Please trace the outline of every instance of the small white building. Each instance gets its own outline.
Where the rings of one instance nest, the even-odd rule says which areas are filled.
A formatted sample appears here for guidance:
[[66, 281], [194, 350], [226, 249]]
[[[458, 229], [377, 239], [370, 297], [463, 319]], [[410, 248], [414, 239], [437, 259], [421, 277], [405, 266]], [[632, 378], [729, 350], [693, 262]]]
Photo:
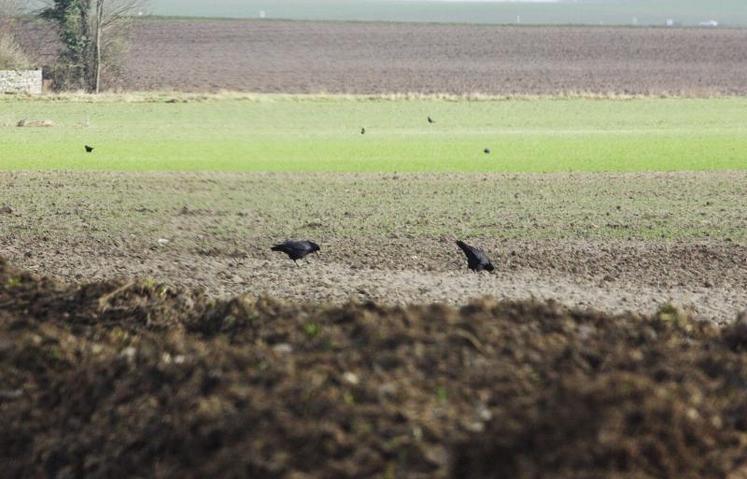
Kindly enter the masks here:
[[13, 93], [28, 94], [37, 95], [42, 94], [43, 88], [43, 78], [41, 70], [0, 70], [0, 94]]
[[718, 21], [712, 19], [710, 20], [704, 21], [699, 23], [699, 26], [706, 27], [718, 27], [719, 23]]

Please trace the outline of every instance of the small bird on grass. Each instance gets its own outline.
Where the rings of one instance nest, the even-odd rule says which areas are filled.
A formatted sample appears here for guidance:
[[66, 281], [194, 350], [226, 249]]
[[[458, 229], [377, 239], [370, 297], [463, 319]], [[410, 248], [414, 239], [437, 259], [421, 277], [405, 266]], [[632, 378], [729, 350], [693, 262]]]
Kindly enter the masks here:
[[361, 135], [365, 135], [366, 131], [365, 127], [363, 128], [361, 128]]
[[87, 145], [84, 146], [86, 152], [88, 153], [92, 153], [94, 151], [94, 147]]
[[311, 241], [305, 240], [301, 241], [288, 240], [276, 245], [271, 248], [271, 250], [285, 253], [298, 266], [297, 260], [305, 258], [308, 255], [320, 251], [319, 245]]
[[469, 269], [475, 272], [486, 271], [492, 271], [495, 269], [490, 260], [482, 250], [469, 245], [461, 241], [456, 241], [457, 246], [462, 250], [467, 258]]
[[483, 150], [485, 154], [490, 154], [491, 152], [492, 151], [488, 148], [486, 148]]
[[428, 123], [433, 124], [437, 123], [433, 120], [431, 116], [428, 116], [427, 119]]

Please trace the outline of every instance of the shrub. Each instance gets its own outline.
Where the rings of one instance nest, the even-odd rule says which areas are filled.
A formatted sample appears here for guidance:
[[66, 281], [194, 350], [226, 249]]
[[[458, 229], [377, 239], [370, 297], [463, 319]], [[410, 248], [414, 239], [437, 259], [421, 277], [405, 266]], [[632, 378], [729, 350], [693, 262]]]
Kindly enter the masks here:
[[11, 70], [24, 69], [30, 67], [30, 62], [15, 39], [10, 34], [0, 32], [0, 70]]

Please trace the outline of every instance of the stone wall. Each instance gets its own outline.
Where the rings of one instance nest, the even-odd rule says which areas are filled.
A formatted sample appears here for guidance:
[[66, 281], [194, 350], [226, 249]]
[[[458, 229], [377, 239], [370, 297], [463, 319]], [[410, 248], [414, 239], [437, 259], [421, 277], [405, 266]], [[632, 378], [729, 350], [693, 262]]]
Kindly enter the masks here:
[[41, 70], [0, 70], [0, 93], [17, 93], [42, 94], [42, 87], [43, 83]]

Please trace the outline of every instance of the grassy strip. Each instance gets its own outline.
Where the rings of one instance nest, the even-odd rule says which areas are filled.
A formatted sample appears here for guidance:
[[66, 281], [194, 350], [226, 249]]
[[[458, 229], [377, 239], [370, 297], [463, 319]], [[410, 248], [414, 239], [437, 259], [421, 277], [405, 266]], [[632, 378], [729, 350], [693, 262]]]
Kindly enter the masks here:
[[684, 240], [701, 239], [745, 241], [744, 199], [747, 195], [747, 172], [697, 173], [509, 175], [437, 174], [418, 175], [364, 174], [305, 174], [65, 173], [0, 173], [0, 205], [12, 205], [16, 214], [2, 216], [3, 228], [25, 238], [95, 238], [107, 243], [112, 238], [170, 238], [178, 231], [178, 236], [203, 239], [204, 243], [190, 246], [210, 249], [220, 244], [246, 244], [250, 237], [403, 238], [477, 237], [531, 240]]
[[[0, 102], [0, 169], [7, 170], [222, 171], [355, 172], [447, 172], [698, 171], [747, 169], [747, 127], [743, 122], [746, 98], [687, 99], [622, 98], [616, 99], [561, 98], [487, 99], [469, 101], [455, 97], [392, 97], [248, 95], [226, 93], [221, 95], [151, 94], [89, 96], [74, 94], [29, 101], [16, 99]], [[15, 125], [21, 120], [51, 120], [52, 128], [19, 128]], [[83, 153], [84, 143], [96, 146], [93, 156]], [[429, 125], [425, 117], [432, 116], [437, 122]]]

